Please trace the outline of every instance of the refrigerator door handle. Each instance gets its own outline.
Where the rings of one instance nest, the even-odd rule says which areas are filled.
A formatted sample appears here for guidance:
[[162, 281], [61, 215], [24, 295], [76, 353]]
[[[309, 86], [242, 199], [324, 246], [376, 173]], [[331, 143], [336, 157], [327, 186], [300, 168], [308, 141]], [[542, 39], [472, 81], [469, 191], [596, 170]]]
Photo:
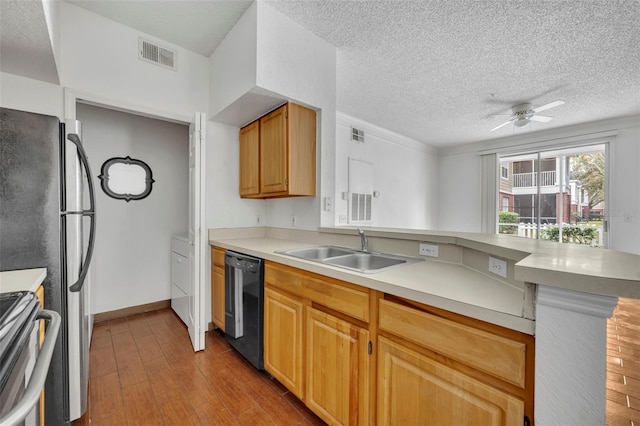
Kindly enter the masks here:
[[77, 281], [68, 288], [72, 292], [79, 292], [81, 289], [84, 283], [92, 257], [94, 249], [95, 235], [95, 195], [93, 183], [93, 179], [88, 160], [80, 139], [78, 135], [74, 133], [67, 134], [67, 139], [75, 145], [81, 162], [86, 172], [88, 184], [90, 206], [89, 210], [84, 210], [81, 212], [67, 212], [71, 214], [79, 214], [90, 218], [90, 227], [89, 242], [86, 257], [82, 263], [82, 267]]

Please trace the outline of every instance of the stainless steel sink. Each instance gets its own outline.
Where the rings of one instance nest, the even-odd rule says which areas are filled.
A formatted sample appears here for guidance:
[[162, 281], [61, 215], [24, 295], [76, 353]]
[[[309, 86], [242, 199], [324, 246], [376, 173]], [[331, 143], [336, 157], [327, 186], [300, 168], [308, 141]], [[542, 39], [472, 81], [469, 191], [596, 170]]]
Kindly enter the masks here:
[[360, 271], [371, 271], [378, 270], [392, 266], [407, 263], [406, 259], [391, 257], [387, 255], [367, 253], [354, 253], [347, 255], [333, 258], [325, 259], [325, 263], [327, 263], [335, 266], [339, 266]]
[[307, 260], [356, 271], [363, 273], [376, 273], [393, 267], [415, 263], [423, 259], [382, 253], [364, 252], [353, 249], [331, 246], [320, 246], [299, 249], [295, 249], [277, 252], [279, 253]]
[[350, 249], [332, 246], [319, 246], [317, 247], [313, 247], [283, 251], [279, 252], [280, 253], [304, 259], [309, 260], [322, 260], [328, 258], [352, 254], [354, 251]]

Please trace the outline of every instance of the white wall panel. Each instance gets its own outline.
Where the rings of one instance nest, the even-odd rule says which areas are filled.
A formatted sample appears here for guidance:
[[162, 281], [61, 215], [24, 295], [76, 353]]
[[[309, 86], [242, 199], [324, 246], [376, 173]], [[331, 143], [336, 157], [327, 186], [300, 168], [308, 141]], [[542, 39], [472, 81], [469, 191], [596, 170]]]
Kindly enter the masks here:
[[63, 102], [63, 89], [58, 85], [6, 73], [0, 73], [0, 106], [7, 108], [32, 112], [55, 116], [62, 118], [64, 117]]

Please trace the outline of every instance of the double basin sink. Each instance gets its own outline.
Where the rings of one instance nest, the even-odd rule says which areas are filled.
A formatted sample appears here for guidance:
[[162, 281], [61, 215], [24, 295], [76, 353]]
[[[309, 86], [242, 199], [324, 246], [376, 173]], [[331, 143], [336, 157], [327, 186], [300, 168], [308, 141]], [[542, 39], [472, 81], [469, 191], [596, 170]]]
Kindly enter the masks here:
[[365, 252], [354, 249], [332, 246], [318, 246], [312, 247], [280, 251], [278, 253], [287, 255], [298, 258], [343, 268], [363, 273], [375, 273], [395, 267], [422, 261], [422, 259], [404, 256], [381, 253]]

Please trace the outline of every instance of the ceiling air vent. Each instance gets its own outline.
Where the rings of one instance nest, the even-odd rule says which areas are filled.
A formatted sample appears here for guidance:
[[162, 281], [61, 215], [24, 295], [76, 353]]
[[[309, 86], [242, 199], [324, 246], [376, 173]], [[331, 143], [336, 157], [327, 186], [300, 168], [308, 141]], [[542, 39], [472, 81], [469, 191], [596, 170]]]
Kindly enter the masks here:
[[162, 47], [148, 40], [139, 38], [138, 56], [140, 60], [152, 63], [176, 71], [176, 61], [177, 51]]
[[364, 131], [356, 128], [352, 127], [352, 132], [351, 137], [353, 142], [362, 143], [364, 143]]

